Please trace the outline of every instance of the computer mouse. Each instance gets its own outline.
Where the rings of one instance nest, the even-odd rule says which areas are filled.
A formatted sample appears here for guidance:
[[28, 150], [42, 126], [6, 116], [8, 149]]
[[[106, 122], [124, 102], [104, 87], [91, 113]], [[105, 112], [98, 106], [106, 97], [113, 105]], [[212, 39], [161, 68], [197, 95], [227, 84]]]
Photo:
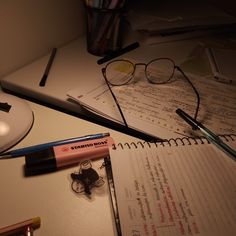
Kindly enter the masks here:
[[0, 91], [0, 153], [5, 151], [17, 143], [24, 138], [31, 128], [33, 124], [34, 119], [33, 112], [30, 107], [28, 103], [22, 99], [12, 95]]

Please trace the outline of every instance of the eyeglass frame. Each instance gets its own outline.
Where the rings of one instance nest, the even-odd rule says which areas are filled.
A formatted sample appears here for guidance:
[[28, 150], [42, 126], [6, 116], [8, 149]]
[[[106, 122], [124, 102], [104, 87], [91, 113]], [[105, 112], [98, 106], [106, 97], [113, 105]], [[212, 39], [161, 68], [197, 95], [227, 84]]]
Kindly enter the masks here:
[[[102, 71], [103, 76], [110, 92], [114, 100], [119, 111], [123, 121], [126, 128], [130, 128], [129, 127], [126, 120], [122, 110], [116, 97], [111, 88], [111, 86], [121, 86], [126, 85], [134, 78], [134, 74], [136, 69], [136, 66], [141, 65], [145, 66], [145, 76], [148, 82], [152, 84], [156, 84], [159, 85], [168, 83], [173, 77], [175, 72], [175, 69], [179, 71], [190, 85], [192, 88], [196, 96], [197, 100], [197, 104], [194, 116], [194, 119], [197, 120], [197, 116], [199, 111], [200, 103], [200, 96], [196, 88], [189, 78], [180, 67], [175, 64], [174, 60], [171, 60], [173, 59], [166, 57], [162, 57], [164, 58], [157, 58], [153, 59], [147, 63], [134, 63], [128, 60], [124, 59], [113, 60], [106, 64], [106, 66], [101, 69]], [[106, 70], [107, 66], [118, 61], [124, 61], [128, 62], [132, 64], [134, 69], [129, 80], [123, 84], [119, 85], [113, 84], [107, 79], [106, 74]], [[156, 83], [150, 80], [148, 76], [147, 75], [146, 70], [149, 64], [157, 60], [169, 60], [173, 65], [173, 70], [168, 80], [164, 82]]]

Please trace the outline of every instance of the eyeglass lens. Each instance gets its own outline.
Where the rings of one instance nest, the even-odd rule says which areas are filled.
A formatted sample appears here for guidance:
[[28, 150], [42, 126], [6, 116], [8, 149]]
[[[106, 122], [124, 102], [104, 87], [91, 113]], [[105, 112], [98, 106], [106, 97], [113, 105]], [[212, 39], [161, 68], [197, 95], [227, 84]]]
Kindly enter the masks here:
[[135, 68], [134, 64], [128, 61], [124, 60], [118, 60], [114, 61], [110, 62], [112, 63], [107, 64], [105, 74], [106, 72], [106, 77], [110, 84], [115, 85], [122, 85], [126, 84], [132, 79]]
[[[140, 65], [138, 64], [134, 64], [131, 62], [127, 60], [116, 60], [109, 63], [107, 64], [105, 73], [106, 77], [110, 84], [120, 86], [118, 85], [123, 85], [129, 83], [133, 77], [135, 71], [136, 65]], [[172, 77], [174, 73], [175, 66], [172, 60], [164, 58], [160, 58], [162, 59], [156, 59], [149, 62], [149, 63], [145, 65], [145, 75], [148, 80], [150, 83], [159, 84], [165, 83], [169, 81]]]
[[149, 81], [150, 82], [156, 84], [160, 84], [168, 82], [172, 77], [174, 73], [175, 66], [173, 62], [169, 59], [163, 58], [159, 59], [157, 59], [153, 60], [146, 65], [146, 71], [145, 69], [146, 76]]

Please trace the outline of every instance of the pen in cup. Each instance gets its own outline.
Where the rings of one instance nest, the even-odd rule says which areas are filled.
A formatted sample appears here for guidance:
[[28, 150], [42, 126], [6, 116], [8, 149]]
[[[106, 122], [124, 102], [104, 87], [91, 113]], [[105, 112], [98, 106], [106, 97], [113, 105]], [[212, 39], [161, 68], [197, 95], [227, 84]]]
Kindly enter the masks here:
[[232, 160], [236, 161], [236, 151], [226, 144], [215, 134], [207, 128], [187, 114], [187, 113], [180, 109], [178, 109], [177, 108], [176, 113], [193, 128], [195, 128], [201, 131], [201, 132], [209, 141], [215, 145], [220, 149], [226, 153]]

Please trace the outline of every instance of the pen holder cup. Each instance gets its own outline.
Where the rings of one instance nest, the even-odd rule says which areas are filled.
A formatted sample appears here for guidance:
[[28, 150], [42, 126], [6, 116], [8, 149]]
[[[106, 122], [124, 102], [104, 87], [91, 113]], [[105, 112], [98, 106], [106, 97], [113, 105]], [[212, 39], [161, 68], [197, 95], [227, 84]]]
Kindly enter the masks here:
[[121, 48], [121, 26], [122, 12], [123, 12], [121, 8], [117, 9], [103, 9], [91, 7], [86, 6], [87, 12], [87, 51], [92, 54], [98, 56], [105, 56], [118, 49]]

